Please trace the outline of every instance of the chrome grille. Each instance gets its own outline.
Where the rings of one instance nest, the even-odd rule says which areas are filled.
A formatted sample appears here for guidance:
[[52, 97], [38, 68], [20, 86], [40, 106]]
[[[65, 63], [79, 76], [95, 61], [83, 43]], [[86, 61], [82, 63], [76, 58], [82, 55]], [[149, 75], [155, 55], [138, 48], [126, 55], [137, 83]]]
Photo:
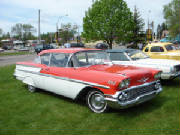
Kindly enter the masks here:
[[133, 88], [129, 90], [123, 92], [127, 95], [127, 96], [125, 100], [123, 102], [129, 101], [135, 99], [140, 96], [153, 91], [156, 91], [155, 86], [156, 83], [152, 83], [152, 84], [145, 86], [141, 87]]

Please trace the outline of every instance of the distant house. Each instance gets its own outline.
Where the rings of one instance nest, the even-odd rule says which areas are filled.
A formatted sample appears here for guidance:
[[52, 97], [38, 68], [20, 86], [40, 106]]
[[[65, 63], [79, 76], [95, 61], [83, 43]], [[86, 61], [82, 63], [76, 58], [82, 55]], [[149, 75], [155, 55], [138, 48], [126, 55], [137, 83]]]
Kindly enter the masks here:
[[2, 48], [6, 50], [12, 49], [13, 47], [13, 40], [7, 39], [5, 40], [1, 40]]

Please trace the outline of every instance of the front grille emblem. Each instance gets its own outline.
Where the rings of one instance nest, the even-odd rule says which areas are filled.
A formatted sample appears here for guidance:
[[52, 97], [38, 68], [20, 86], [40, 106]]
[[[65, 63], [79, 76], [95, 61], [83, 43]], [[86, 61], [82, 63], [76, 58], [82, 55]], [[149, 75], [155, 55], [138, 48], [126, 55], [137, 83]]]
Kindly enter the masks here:
[[141, 78], [143, 79], [138, 80], [138, 82], [144, 83], [150, 78], [146, 77]]

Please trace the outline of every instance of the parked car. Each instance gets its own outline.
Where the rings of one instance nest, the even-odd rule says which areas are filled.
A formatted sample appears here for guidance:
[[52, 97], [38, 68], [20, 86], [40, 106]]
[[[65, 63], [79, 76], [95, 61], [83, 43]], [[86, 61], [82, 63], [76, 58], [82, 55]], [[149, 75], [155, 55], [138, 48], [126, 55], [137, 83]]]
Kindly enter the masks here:
[[4, 52], [4, 49], [0, 48], [0, 52]]
[[95, 47], [97, 49], [108, 49], [109, 45], [105, 43], [97, 43]]
[[83, 43], [79, 42], [81, 43], [65, 43], [64, 46], [66, 48], [76, 48], [74, 47], [80, 48], [84, 48], [85, 47]]
[[156, 59], [169, 59], [176, 60], [180, 61], [180, 50], [176, 50], [172, 43], [163, 43], [157, 42], [159, 43], [154, 43], [148, 44], [148, 45], [144, 47], [143, 52], [150, 56], [151, 58]]
[[156, 95], [162, 91], [162, 88], [159, 79], [161, 71], [153, 69], [149, 69], [134, 67], [132, 66], [114, 65], [109, 61], [108, 55], [104, 51], [95, 49], [71, 48], [67, 49], [55, 49], [45, 50], [38, 54], [37, 58], [32, 62], [20, 62], [16, 63], [16, 67], [14, 75], [17, 79], [28, 85], [28, 91], [33, 92], [38, 88], [58, 94], [73, 99], [86, 99], [87, 104], [91, 111], [98, 113], [101, 113], [107, 110], [109, 106], [116, 108], [126, 108], [146, 101], [152, 99]]
[[161, 79], [173, 79], [179, 76], [180, 76], [180, 65], [179, 61], [172, 60], [158, 59], [152, 59], [144, 53], [142, 51], [134, 49], [129, 49], [119, 50], [115, 49], [113, 50], [107, 50], [108, 55], [109, 54], [111, 61], [112, 59], [113, 64], [129, 65], [141, 67], [145, 67], [157, 69], [162, 70], [161, 77]]
[[34, 47], [36, 53], [38, 54], [39, 53], [43, 50], [54, 49], [53, 46], [49, 45], [41, 44], [39, 44]]

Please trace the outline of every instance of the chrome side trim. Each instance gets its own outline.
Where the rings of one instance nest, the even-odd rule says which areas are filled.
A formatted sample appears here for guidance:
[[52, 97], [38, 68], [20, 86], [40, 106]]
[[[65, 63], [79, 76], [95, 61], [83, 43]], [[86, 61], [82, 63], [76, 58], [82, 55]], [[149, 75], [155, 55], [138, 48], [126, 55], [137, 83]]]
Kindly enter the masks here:
[[25, 72], [35, 74], [43, 76], [50, 77], [57, 79], [64, 80], [77, 83], [81, 83], [81, 84], [94, 86], [106, 89], [110, 89], [110, 87], [108, 86], [98, 84], [84, 81], [73, 79], [72, 79], [65, 77], [60, 77], [48, 74], [44, 74], [39, 72], [28, 71], [19, 69], [15, 69], [23, 72]]
[[15, 64], [19, 66], [30, 67], [41, 69], [42, 68], [30, 65], [20, 64]]

